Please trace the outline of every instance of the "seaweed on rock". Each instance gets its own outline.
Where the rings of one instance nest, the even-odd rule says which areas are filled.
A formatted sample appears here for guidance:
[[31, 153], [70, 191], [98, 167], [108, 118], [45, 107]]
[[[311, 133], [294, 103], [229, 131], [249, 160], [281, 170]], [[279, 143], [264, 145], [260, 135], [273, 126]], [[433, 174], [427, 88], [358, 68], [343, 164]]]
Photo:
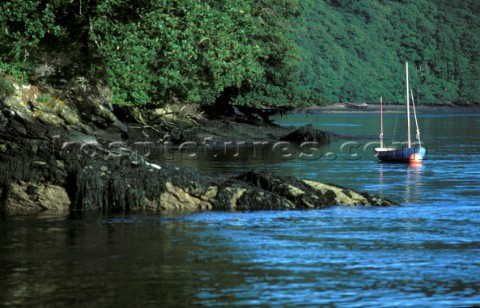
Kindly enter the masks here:
[[[193, 169], [180, 168], [166, 164], [158, 165], [149, 162], [127, 146], [136, 140], [131, 135], [129, 142], [125, 141], [128, 132], [112, 113], [87, 97], [83, 97], [82, 106], [89, 105], [91, 109], [102, 108], [93, 113], [95, 118], [106, 118], [102, 121], [82, 122], [84, 116], [78, 117], [79, 111], [71, 108], [66, 110], [49, 110], [48, 116], [37, 117], [13, 97], [0, 101], [5, 108], [0, 115], [0, 169], [0, 211], [14, 210], [16, 206], [24, 210], [69, 209], [115, 211], [158, 210], [272, 210], [322, 208], [339, 204], [364, 205], [393, 205], [391, 201], [356, 192], [342, 187], [289, 177], [253, 171], [231, 178], [209, 176]], [[306, 128], [310, 137], [325, 139], [310, 128]], [[118, 147], [111, 147], [112, 142], [123, 144]], [[304, 140], [304, 137], [295, 135], [295, 140]], [[183, 135], [179, 139], [196, 137]], [[48, 122], [49, 118], [58, 120]], [[64, 117], [71, 120], [63, 122]]]

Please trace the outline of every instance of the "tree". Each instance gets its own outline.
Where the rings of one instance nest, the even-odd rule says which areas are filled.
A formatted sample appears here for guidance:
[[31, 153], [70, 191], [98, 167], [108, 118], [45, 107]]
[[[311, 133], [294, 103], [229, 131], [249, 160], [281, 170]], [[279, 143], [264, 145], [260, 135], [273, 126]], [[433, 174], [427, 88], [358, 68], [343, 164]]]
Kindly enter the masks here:
[[[186, 0], [182, 1], [144, 0], [106, 0], [102, 1], [90, 0], [71, 1], [65, 0], [38, 1], [28, 0], [20, 3], [12, 0], [6, 0], [1, 5], [0, 21], [4, 26], [3, 38], [7, 43], [1, 51], [0, 60], [12, 67], [23, 61], [35, 66], [39, 58], [35, 52], [42, 49], [63, 48], [74, 45], [80, 50], [85, 64], [81, 73], [89, 71], [91, 75], [105, 75], [114, 92], [114, 102], [142, 104], [170, 102], [177, 99], [185, 102], [213, 104], [223, 93], [230, 92], [237, 103], [254, 104], [264, 101], [273, 104], [288, 97], [298, 81], [295, 74], [298, 57], [297, 47], [293, 38], [290, 17], [299, 14], [298, 0], [281, 1], [225, 0]], [[31, 68], [24, 69], [29, 76]]]
[[420, 101], [424, 103], [442, 103], [446, 102], [467, 103], [480, 103], [479, 79], [475, 77], [480, 65], [480, 59], [477, 35], [480, 31], [480, 2], [473, 0], [407, 0], [401, 1], [385, 0], [381, 1], [367, 0], [350, 1], [344, 0], [313, 0], [309, 5], [305, 5], [302, 15], [306, 22], [307, 28], [301, 35], [298, 42], [308, 55], [305, 60], [301, 77], [302, 83], [320, 91], [327, 102], [352, 101], [376, 101], [381, 94], [385, 101], [403, 101], [403, 64], [406, 60], [412, 64], [411, 85], [418, 92]]

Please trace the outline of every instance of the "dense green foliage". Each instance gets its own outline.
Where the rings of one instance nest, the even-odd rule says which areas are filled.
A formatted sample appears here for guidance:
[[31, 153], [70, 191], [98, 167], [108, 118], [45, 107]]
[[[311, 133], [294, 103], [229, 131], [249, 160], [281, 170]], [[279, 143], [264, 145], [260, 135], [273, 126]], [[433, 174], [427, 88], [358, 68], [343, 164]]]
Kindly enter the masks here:
[[2, 66], [22, 72], [27, 76], [38, 70], [42, 56], [38, 53], [47, 48], [54, 52], [68, 52], [70, 57], [75, 58], [70, 69], [82, 63], [82, 69], [99, 76], [105, 76], [114, 92], [114, 99], [117, 103], [128, 102], [143, 104], [154, 102], [168, 102], [176, 100], [197, 103], [212, 103], [222, 96], [229, 101], [233, 99], [242, 104], [290, 104], [299, 79], [296, 73], [300, 58], [289, 17], [300, 14], [300, 7], [297, 0], [274, 1], [260, 0], [184, 0], [180, 1], [156, 0], [78, 0], [32, 0], [22, 1], [8, 0], [0, 4], [0, 37], [5, 43], [0, 51]]
[[305, 50], [306, 54], [302, 76], [303, 83], [315, 89], [329, 102], [367, 102], [378, 101], [381, 95], [385, 101], [400, 102], [404, 100], [404, 62], [410, 62], [410, 81], [419, 101], [425, 103], [480, 103], [480, 48], [479, 44], [480, 30], [480, 0], [314, 0], [304, 7], [304, 15], [307, 27], [298, 40]]
[[309, 102], [377, 101], [382, 94], [385, 101], [403, 101], [404, 92], [403, 62], [411, 62], [411, 83], [421, 103], [455, 102], [460, 103], [480, 103], [480, 51], [478, 39], [480, 32], [480, 0], [180, 0], [3, 0], [0, 4], [0, 71], [31, 82], [42, 81], [64, 83], [81, 76], [108, 83], [113, 90], [115, 103], [166, 103], [174, 101], [211, 104], [220, 100], [249, 105], [287, 105]]
[[[263, 1], [244, 0], [206, 1], [190, 0], [172, 1], [167, 5], [162, 1], [147, 1], [136, 7], [138, 11], [135, 18], [130, 16], [127, 21], [120, 22], [130, 4], [114, 0], [103, 2], [98, 8], [98, 17], [92, 23], [94, 37], [100, 52], [106, 59], [109, 77], [121, 100], [132, 100], [142, 103], [151, 100], [171, 100], [175, 98], [192, 102], [213, 102], [225, 91], [233, 91], [239, 95], [246, 93], [259, 84], [263, 88], [271, 86], [284, 86], [289, 80], [285, 71], [289, 69], [290, 54], [288, 48], [296, 48], [293, 39], [287, 39], [288, 28], [281, 32], [279, 25], [271, 25], [272, 14], [281, 14], [280, 21], [285, 22], [288, 16], [286, 12], [292, 5], [286, 3], [273, 9]], [[276, 69], [281, 74], [280, 78], [269, 77], [269, 72]], [[276, 41], [275, 32], [286, 42]], [[274, 57], [282, 60], [285, 64], [270, 60]], [[274, 50], [277, 43], [280, 47]]]

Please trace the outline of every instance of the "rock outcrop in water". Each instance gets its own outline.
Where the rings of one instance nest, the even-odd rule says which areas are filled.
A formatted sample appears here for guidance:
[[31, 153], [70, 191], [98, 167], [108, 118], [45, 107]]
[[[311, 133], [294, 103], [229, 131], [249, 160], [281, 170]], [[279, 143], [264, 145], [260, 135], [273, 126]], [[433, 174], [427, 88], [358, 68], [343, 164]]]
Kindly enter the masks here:
[[317, 142], [320, 144], [326, 143], [332, 139], [332, 135], [328, 133], [314, 129], [312, 125], [306, 125], [301, 127], [290, 133], [280, 138], [280, 141], [287, 141], [299, 144], [303, 142]]
[[192, 169], [183, 169], [165, 164], [158, 165], [150, 163], [127, 146], [133, 143], [127, 126], [120, 122], [105, 103], [108, 99], [101, 90], [82, 87], [72, 88], [62, 99], [52, 98], [42, 104], [36, 97], [38, 89], [17, 87], [16, 95], [1, 98], [0, 129], [0, 211], [8, 213], [79, 209], [88, 210], [236, 210], [299, 209], [322, 208], [335, 205], [394, 205], [393, 202], [338, 186], [265, 173], [249, 172], [230, 178], [208, 176]]

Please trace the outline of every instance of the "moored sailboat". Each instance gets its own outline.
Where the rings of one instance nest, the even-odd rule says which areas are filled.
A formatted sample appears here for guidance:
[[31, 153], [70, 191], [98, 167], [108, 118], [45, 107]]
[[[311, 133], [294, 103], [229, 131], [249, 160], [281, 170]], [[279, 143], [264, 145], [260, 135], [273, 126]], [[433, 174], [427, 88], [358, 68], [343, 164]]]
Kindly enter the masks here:
[[[397, 162], [402, 163], [409, 162], [418, 163], [422, 161], [425, 156], [426, 151], [424, 147], [421, 146], [420, 135], [413, 96], [409, 88], [408, 61], [406, 64], [406, 101], [407, 123], [407, 147], [398, 148], [391, 146], [385, 146], [383, 139], [383, 104], [381, 98], [380, 109], [380, 147], [375, 148], [376, 155], [381, 161], [388, 162]], [[418, 142], [418, 146], [413, 146], [411, 139], [411, 130], [410, 107], [410, 95], [412, 95], [413, 110], [415, 119], [416, 131], [416, 138]]]

